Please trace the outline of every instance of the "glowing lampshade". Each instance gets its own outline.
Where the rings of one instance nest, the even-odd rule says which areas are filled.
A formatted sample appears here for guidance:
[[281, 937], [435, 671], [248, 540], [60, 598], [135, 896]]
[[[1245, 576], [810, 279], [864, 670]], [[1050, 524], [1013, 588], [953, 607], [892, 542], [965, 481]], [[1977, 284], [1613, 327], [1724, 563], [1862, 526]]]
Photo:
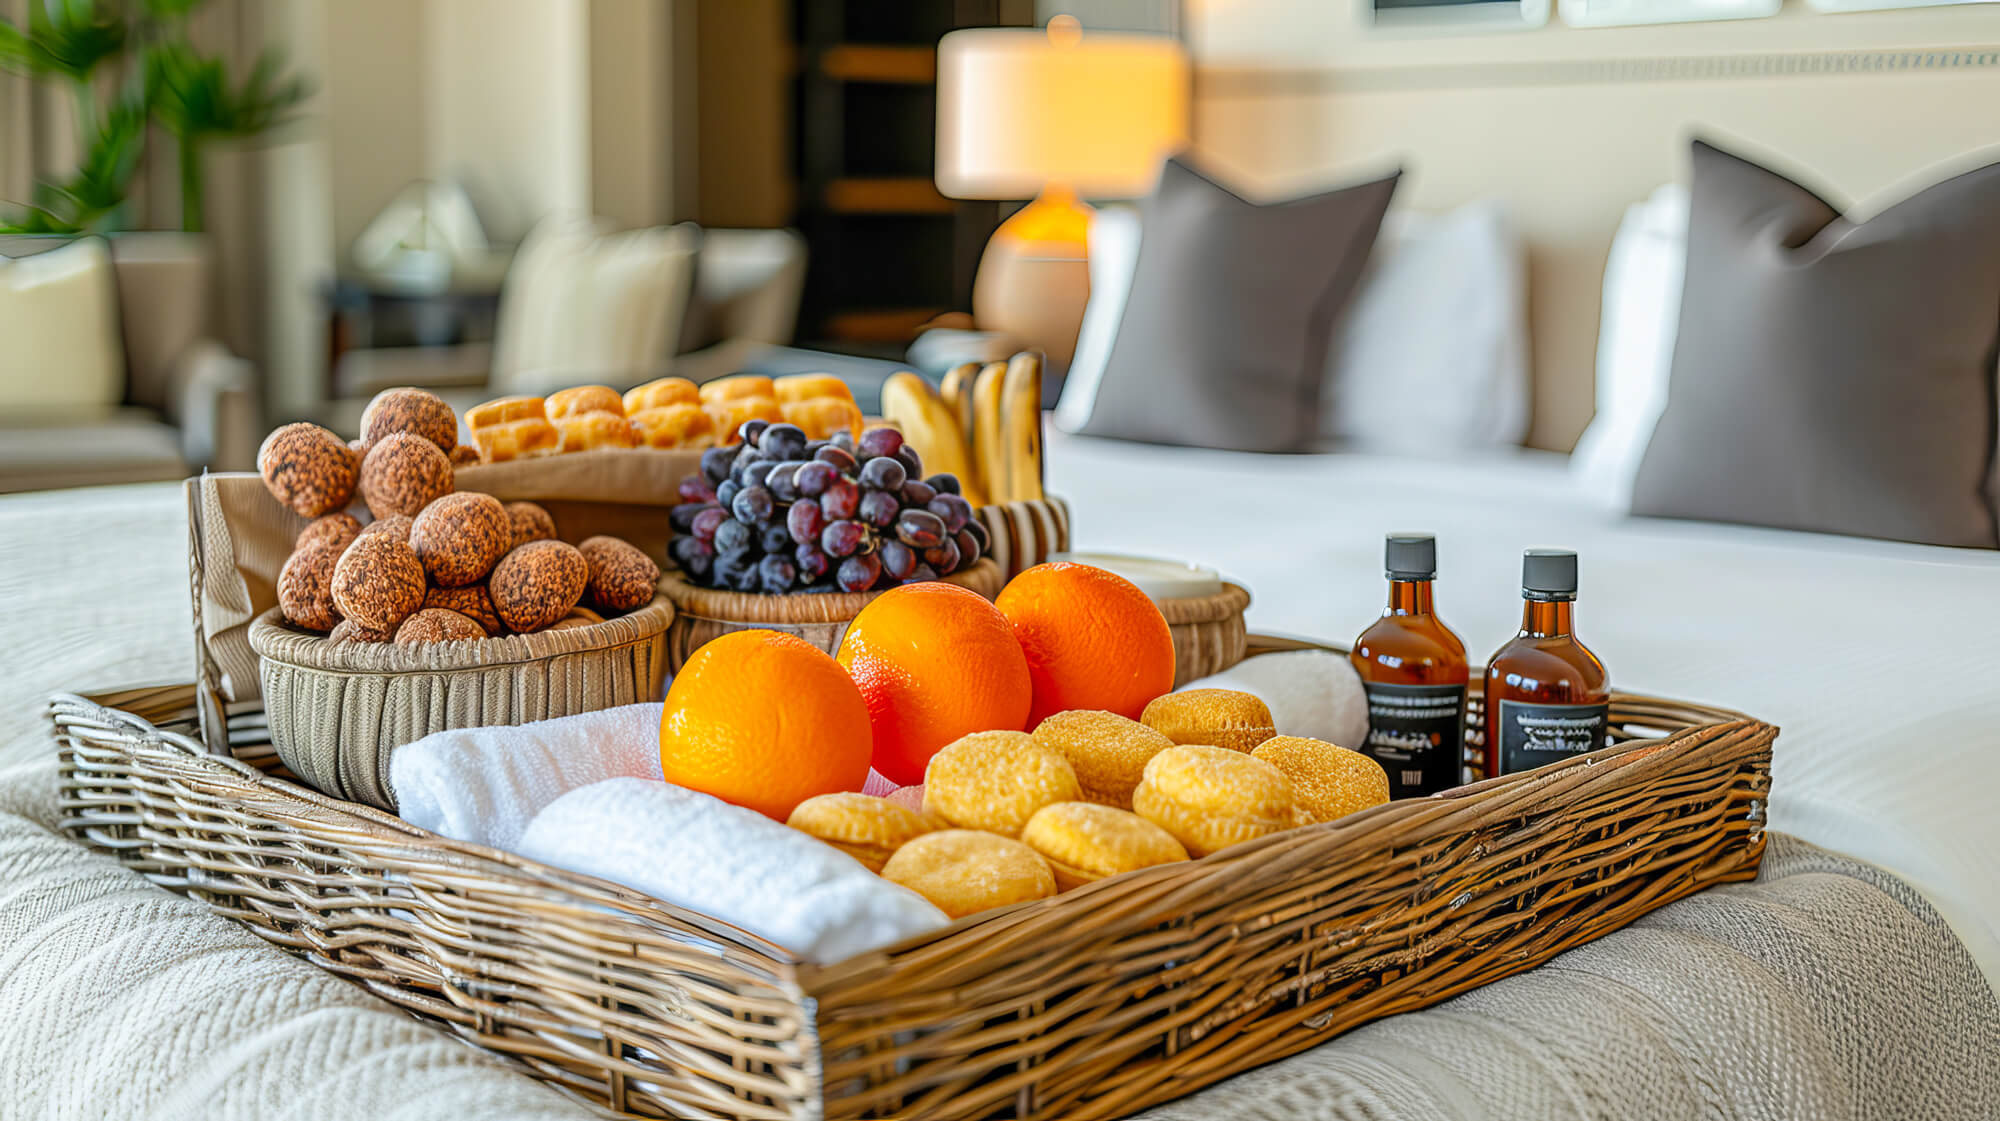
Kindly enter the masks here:
[[1018, 199], [1032, 197], [1051, 184], [1083, 196], [1127, 198], [1148, 193], [1164, 158], [1183, 147], [1188, 139], [1190, 70], [1187, 55], [1178, 40], [1159, 35], [1081, 33], [1071, 17], [1056, 17], [1047, 30], [984, 29], [950, 32], [939, 41], [936, 182], [943, 195], [962, 198]]

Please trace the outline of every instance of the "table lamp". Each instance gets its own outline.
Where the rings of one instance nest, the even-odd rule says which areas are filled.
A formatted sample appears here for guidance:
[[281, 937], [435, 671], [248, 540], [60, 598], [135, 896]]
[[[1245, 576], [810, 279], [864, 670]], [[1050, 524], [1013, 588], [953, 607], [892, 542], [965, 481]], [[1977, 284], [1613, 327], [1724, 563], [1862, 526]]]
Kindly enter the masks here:
[[984, 249], [973, 289], [973, 318], [979, 329], [1003, 332], [1044, 350], [1052, 367], [1065, 368], [1073, 351], [1088, 290], [1086, 243], [1091, 210], [1079, 197], [1132, 198], [1151, 190], [1163, 159], [1185, 145], [1188, 135], [1190, 77], [1186, 52], [1176, 39], [1159, 35], [1083, 33], [1074, 17], [1056, 16], [1043, 32], [1024, 28], [951, 31], [938, 44], [937, 186], [949, 198], [1033, 200], [1002, 223]]

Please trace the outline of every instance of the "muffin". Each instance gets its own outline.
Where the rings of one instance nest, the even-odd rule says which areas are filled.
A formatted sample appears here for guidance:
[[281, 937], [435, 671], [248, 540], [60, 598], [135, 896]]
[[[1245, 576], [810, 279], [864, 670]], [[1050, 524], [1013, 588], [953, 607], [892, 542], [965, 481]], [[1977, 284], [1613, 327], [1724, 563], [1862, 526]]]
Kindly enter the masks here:
[[393, 433], [408, 433], [428, 440], [449, 455], [457, 446], [458, 419], [449, 405], [435, 394], [419, 388], [403, 387], [383, 390], [370, 401], [361, 417], [361, 440], [369, 449]]
[[1035, 743], [1026, 732], [995, 731], [967, 734], [935, 753], [926, 767], [923, 808], [956, 828], [981, 830], [1016, 838], [1027, 821], [1040, 808], [1058, 802], [1081, 800], [1082, 795], [1072, 768], [1063, 756]]
[[1068, 890], [1083, 884], [1149, 866], [1188, 860], [1184, 847], [1161, 827], [1129, 811], [1087, 802], [1065, 802], [1043, 807], [1024, 826], [1021, 840], [1048, 861], [1060, 890]]
[[1294, 823], [1294, 797], [1290, 780], [1273, 765], [1243, 752], [1207, 745], [1180, 745], [1161, 751], [1148, 764], [1133, 799], [1135, 812], [1171, 833], [1193, 857], [1205, 856], [1241, 842], [1290, 828]]
[[404, 432], [395, 432], [373, 444], [361, 464], [359, 484], [363, 497], [372, 515], [378, 519], [397, 514], [415, 516], [434, 500], [452, 491], [454, 484], [454, 472], [448, 456], [431, 440]]
[[1293, 786], [1297, 816], [1301, 824], [1331, 821], [1363, 809], [1387, 803], [1390, 799], [1388, 776], [1381, 764], [1369, 756], [1324, 741], [1302, 737], [1278, 736], [1264, 742], [1251, 752], [1253, 757], [1268, 763], [1285, 774]]
[[331, 630], [340, 620], [340, 613], [334, 602], [332, 587], [335, 568], [343, 549], [332, 544], [316, 543], [295, 551], [282, 567], [277, 584], [278, 602], [286, 619], [294, 625], [310, 630], [324, 632]]
[[512, 525], [503, 505], [490, 495], [474, 492], [460, 492], [442, 495], [425, 507], [413, 520], [409, 540], [434, 584], [444, 587], [461, 587], [483, 579], [511, 547]]
[[521, 634], [542, 630], [568, 615], [582, 595], [588, 579], [588, 564], [576, 548], [560, 541], [534, 541], [508, 552], [494, 569], [488, 588], [499, 616], [508, 629]]
[[921, 835], [900, 846], [885, 864], [881, 877], [917, 893], [954, 919], [997, 907], [1051, 896], [1056, 893], [1056, 880], [1046, 861], [1029, 847], [1014, 840], [979, 831], [952, 829]]
[[338, 551], [344, 549], [362, 530], [362, 524], [352, 515], [342, 512], [325, 515], [308, 524], [296, 538], [294, 548], [300, 550], [315, 545], [327, 545]]
[[1036, 743], [1065, 755], [1075, 772], [1085, 800], [1122, 809], [1130, 809], [1132, 793], [1142, 778], [1145, 765], [1159, 752], [1174, 745], [1172, 740], [1153, 728], [1108, 711], [1072, 710], [1049, 715], [1031, 733]]
[[332, 586], [334, 602], [341, 615], [373, 630], [393, 632], [405, 618], [420, 608], [426, 592], [425, 572], [411, 545], [386, 533], [361, 534], [340, 556], [334, 568]]
[[357, 462], [351, 448], [334, 433], [318, 425], [302, 422], [285, 425], [271, 432], [261, 444], [257, 458], [258, 469], [269, 492], [282, 503], [304, 517], [316, 518], [344, 507], [351, 501], [357, 482]]
[[785, 824], [847, 853], [878, 875], [895, 851], [912, 839], [941, 828], [935, 820], [883, 798], [858, 793], [845, 792], [816, 795], [798, 804]]
[[636, 609], [652, 601], [660, 575], [660, 569], [643, 551], [619, 538], [607, 536], [596, 536], [584, 540], [578, 547], [588, 566], [587, 591], [590, 600], [599, 610], [620, 613]]
[[422, 604], [423, 608], [440, 608], [454, 611], [479, 623], [489, 635], [498, 636], [505, 631], [495, 609], [486, 585], [481, 582], [459, 587], [429, 587]]
[[1273, 718], [1265, 702], [1250, 693], [1227, 689], [1203, 688], [1165, 694], [1148, 703], [1140, 720], [1179, 744], [1210, 745], [1246, 753], [1276, 734]]
[[400, 646], [486, 638], [487, 634], [484, 628], [474, 620], [451, 610], [439, 608], [423, 608], [412, 614], [399, 625], [394, 636], [394, 642]]
[[556, 523], [546, 509], [532, 502], [516, 501], [503, 504], [511, 525], [510, 550], [530, 541], [557, 539]]

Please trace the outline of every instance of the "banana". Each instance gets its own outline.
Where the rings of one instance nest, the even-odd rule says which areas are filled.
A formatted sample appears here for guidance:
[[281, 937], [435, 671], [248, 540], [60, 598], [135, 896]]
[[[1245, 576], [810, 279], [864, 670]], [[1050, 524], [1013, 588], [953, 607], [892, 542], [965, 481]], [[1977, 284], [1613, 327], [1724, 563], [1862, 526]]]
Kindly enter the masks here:
[[1008, 481], [1006, 489], [1009, 501], [1040, 501], [1045, 497], [1043, 479], [1043, 440], [1041, 407], [1042, 357], [1039, 352], [1024, 351], [1016, 355], [1006, 364], [1001, 397], [1001, 436], [1004, 448]]
[[1009, 490], [1011, 475], [1008, 468], [1007, 447], [1002, 437], [1003, 391], [1007, 365], [1000, 362], [986, 364], [975, 380], [972, 393], [974, 430], [973, 455], [977, 465], [981, 490], [989, 502], [997, 504], [1012, 500]]
[[922, 460], [926, 473], [950, 472], [959, 478], [963, 495], [974, 506], [983, 505], [982, 492], [975, 477], [973, 462], [956, 418], [932, 384], [920, 375], [904, 371], [892, 374], [883, 385], [881, 393], [881, 411], [884, 418], [895, 423]]
[[943, 379], [941, 394], [946, 404], [958, 419], [968, 448], [975, 447], [976, 435], [974, 424], [974, 386], [981, 367], [976, 363], [964, 363], [949, 370]]

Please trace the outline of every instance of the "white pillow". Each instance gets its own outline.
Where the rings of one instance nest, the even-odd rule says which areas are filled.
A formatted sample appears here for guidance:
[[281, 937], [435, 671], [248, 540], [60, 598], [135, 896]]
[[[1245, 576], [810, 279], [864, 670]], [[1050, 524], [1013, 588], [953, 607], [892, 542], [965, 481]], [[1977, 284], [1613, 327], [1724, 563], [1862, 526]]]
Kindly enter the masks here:
[[503, 392], [530, 392], [595, 380], [639, 382], [664, 369], [673, 358], [692, 289], [700, 232], [691, 224], [609, 233], [590, 219], [557, 216], [542, 221], [525, 239], [508, 271], [502, 291], [492, 376], [493, 387]]
[[[1529, 420], [1524, 284], [1520, 250], [1496, 205], [1475, 202], [1442, 217], [1391, 214], [1330, 351], [1323, 433], [1363, 444], [1401, 444], [1413, 423], [1447, 447], [1519, 443]], [[1059, 430], [1078, 433], [1086, 425], [1129, 295], [1142, 239], [1139, 211], [1117, 206], [1096, 211], [1089, 231], [1090, 293], [1073, 358], [1054, 419]]]
[[1140, 213], [1133, 207], [1114, 206], [1098, 209], [1091, 218], [1087, 246], [1090, 290], [1075, 349], [1054, 414], [1054, 422], [1061, 431], [1081, 432], [1091, 417], [1096, 397], [1132, 287], [1141, 239]]
[[1666, 403], [1682, 293], [1690, 203], [1685, 186], [1668, 183], [1628, 209], [1615, 236], [1605, 267], [1596, 367], [1596, 414], [1572, 452], [1571, 469], [1582, 491], [1611, 508], [1628, 513], [1637, 472]]
[[0, 410], [98, 408], [118, 405], [124, 398], [125, 364], [119, 326], [115, 277], [107, 243], [98, 238], [86, 238], [41, 253], [19, 258], [0, 257], [0, 342]]
[[1416, 433], [1426, 448], [1472, 448], [1520, 444], [1530, 421], [1525, 267], [1521, 249], [1499, 204], [1480, 199], [1443, 214], [1393, 212], [1384, 223], [1365, 274], [1329, 348], [1320, 433], [1346, 446], [1407, 448]]

